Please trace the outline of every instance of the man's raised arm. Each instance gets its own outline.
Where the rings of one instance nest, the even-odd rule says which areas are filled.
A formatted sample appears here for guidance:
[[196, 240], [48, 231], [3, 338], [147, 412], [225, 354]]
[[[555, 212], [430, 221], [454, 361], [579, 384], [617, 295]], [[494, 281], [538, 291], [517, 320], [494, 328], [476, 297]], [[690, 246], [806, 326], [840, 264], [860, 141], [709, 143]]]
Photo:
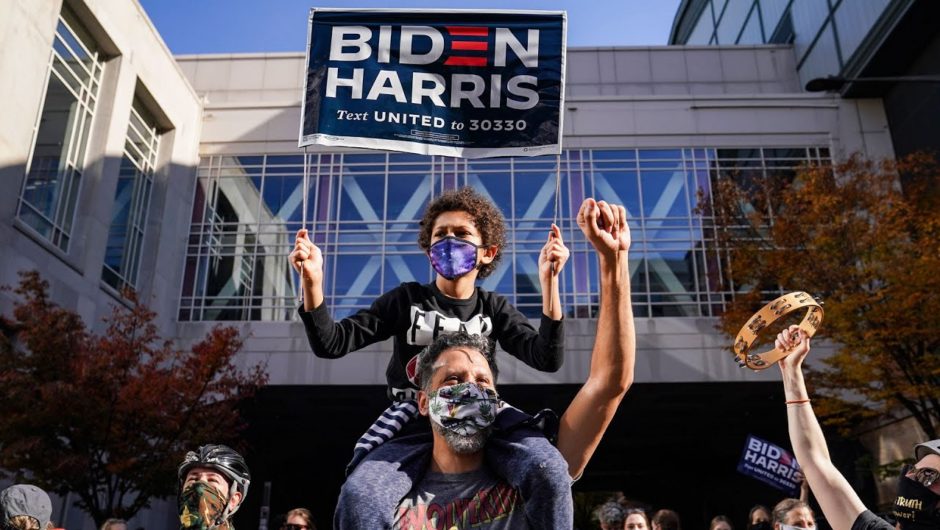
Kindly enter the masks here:
[[600, 441], [626, 392], [633, 382], [635, 357], [635, 331], [630, 297], [628, 252], [631, 242], [625, 208], [588, 198], [583, 202], [576, 221], [587, 239], [597, 249], [600, 272], [600, 309], [589, 377], [561, 418], [558, 440], [558, 449], [568, 462], [570, 476], [579, 477]]

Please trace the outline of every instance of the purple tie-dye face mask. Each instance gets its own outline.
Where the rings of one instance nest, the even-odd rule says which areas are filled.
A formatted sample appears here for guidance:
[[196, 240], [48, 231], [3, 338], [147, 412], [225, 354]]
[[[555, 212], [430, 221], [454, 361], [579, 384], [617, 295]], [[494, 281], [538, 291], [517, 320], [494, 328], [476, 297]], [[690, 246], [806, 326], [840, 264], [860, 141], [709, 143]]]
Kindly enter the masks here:
[[481, 247], [469, 241], [449, 236], [434, 243], [429, 250], [430, 261], [435, 271], [448, 280], [452, 280], [471, 272], [477, 265], [477, 249]]

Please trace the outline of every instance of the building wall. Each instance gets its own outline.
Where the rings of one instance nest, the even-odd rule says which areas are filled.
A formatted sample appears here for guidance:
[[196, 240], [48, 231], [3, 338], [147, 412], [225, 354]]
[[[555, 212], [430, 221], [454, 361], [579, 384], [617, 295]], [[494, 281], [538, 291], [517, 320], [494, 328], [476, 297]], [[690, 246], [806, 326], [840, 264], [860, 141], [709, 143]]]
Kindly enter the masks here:
[[[70, 310], [76, 310], [90, 327], [97, 327], [122, 296], [102, 282], [102, 268], [131, 107], [135, 94], [143, 99], [162, 131], [141, 258], [144, 264], [139, 276], [139, 292], [155, 311], [163, 335], [173, 337], [181, 273], [193, 193], [193, 177], [198, 161], [198, 148], [202, 122], [202, 104], [139, 4], [122, 0], [99, 0], [69, 4], [103, 52], [104, 64], [97, 104], [91, 126], [70, 243], [65, 251], [55, 246], [22, 221], [17, 214], [50, 73], [50, 57], [62, 2], [57, 0], [11, 0], [0, 3], [0, 47], [7, 52], [0, 54], [0, 180], [5, 184], [0, 203], [0, 284], [16, 284], [19, 271], [36, 269], [50, 282], [52, 299]], [[72, 505], [77, 497], [53, 496], [53, 520], [69, 529], [94, 529], [93, 520]], [[151, 510], [143, 511], [131, 521], [131, 527], [172, 528], [176, 503], [155, 500]], [[8, 315], [13, 302], [9, 291], [0, 291], [0, 311]]]
[[[858, 150], [874, 157], [890, 155], [892, 148], [881, 103], [876, 100], [845, 101], [829, 95], [804, 94], [800, 90], [791, 46], [685, 47], [599, 48], [569, 50], [564, 149], [683, 148], [728, 148], [816, 146], [827, 149], [838, 159]], [[190, 56], [179, 57], [180, 67], [207, 102], [201, 149], [204, 164], [214, 165], [233, 155], [295, 155], [304, 57], [300, 53]], [[638, 382], [757, 381], [777, 378], [773, 372], [754, 374], [739, 371], [725, 349], [726, 339], [715, 331], [712, 317], [642, 316], [638, 318]], [[266, 363], [273, 384], [384, 384], [391, 343], [377, 344], [339, 360], [320, 360], [309, 354], [301, 324], [294, 322], [236, 322], [250, 337], [240, 359], [247, 365]], [[507, 357], [503, 361], [502, 383], [580, 383], [587, 374], [595, 321], [577, 317], [567, 319], [566, 365], [556, 374], [538, 373]], [[194, 341], [208, 330], [213, 322], [180, 322], [180, 337]], [[183, 320], [200, 320], [186, 311]], [[337, 152], [314, 147], [312, 153]]]
[[[884, 90], [884, 101], [886, 113], [891, 127], [892, 139], [897, 155], [902, 156], [918, 151], [932, 151], [940, 154], [940, 83], [899, 82]], [[897, 70], [889, 70], [887, 74], [912, 77], [936, 75], [940, 74], [940, 31], [929, 21], [935, 19], [931, 16], [928, 20], [920, 19], [920, 25], [925, 31], [920, 32], [922, 41], [915, 51], [908, 54], [902, 50], [889, 48], [880, 50], [880, 54], [889, 57], [895, 57], [899, 54], [909, 59], [909, 64], [898, 64], [898, 60], [893, 61]], [[899, 41], [906, 40], [905, 36], [908, 26], [899, 31], [894, 38]], [[936, 17], [938, 7], [935, 3], [932, 7]], [[863, 75], [883, 75], [881, 71]]]
[[[198, 162], [198, 144], [202, 126], [201, 103], [139, 4], [122, 0], [102, 0], [69, 4], [101, 49], [104, 63], [100, 91], [90, 130], [70, 243], [65, 249], [58, 248], [17, 217], [17, 211], [49, 76], [50, 55], [62, 2], [56, 1], [13, 0], [0, 4], [0, 46], [8, 52], [0, 55], [0, 99], [3, 103], [3, 119], [0, 125], [0, 176], [7, 190], [0, 197], [0, 284], [16, 284], [18, 271], [38, 269], [51, 284], [53, 298], [68, 308], [78, 310], [88, 324], [95, 326], [121, 296], [101, 282], [102, 267], [131, 106], [136, 94], [144, 100], [162, 132], [142, 253], [143, 266], [138, 287], [139, 294], [157, 311], [160, 327], [168, 336], [175, 333], [174, 322], [193, 186], [193, 171]], [[1, 292], [0, 310], [8, 311], [12, 303], [9, 292]]]
[[680, 6], [669, 43], [693, 45], [749, 45], [763, 43], [793, 43], [801, 86], [811, 79], [841, 74], [851, 63], [857, 52], [865, 54], [864, 45], [871, 38], [869, 33], [878, 31], [880, 18], [890, 18], [910, 5], [913, 0], [687, 0]]
[[[792, 46], [768, 45], [723, 47], [691, 46], [568, 49], [565, 137], [565, 148], [618, 147], [751, 147], [757, 134], [761, 146], [831, 145], [835, 157], [858, 151], [881, 157], [891, 145], [880, 100], [840, 101], [836, 96], [802, 93]], [[296, 144], [303, 76], [303, 53], [178, 56], [180, 67], [207, 102], [201, 154], [297, 153]], [[335, 152], [314, 145], [312, 152]]]

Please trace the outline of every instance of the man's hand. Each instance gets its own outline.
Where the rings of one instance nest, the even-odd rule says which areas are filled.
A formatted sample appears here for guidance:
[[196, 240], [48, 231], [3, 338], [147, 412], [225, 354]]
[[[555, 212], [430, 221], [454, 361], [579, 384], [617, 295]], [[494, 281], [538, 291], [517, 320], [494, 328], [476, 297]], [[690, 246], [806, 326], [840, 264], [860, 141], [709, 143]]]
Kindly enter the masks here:
[[793, 325], [779, 333], [775, 341], [775, 346], [778, 350], [791, 352], [791, 353], [779, 361], [780, 366], [782, 371], [786, 371], [799, 370], [803, 362], [810, 350], [810, 338], [796, 325]]
[[560, 228], [552, 223], [548, 240], [541, 250], [538, 259], [539, 276], [542, 283], [548, 283], [552, 275], [552, 265], [554, 262], [554, 276], [557, 276], [562, 270], [570, 255], [570, 251], [564, 244], [561, 233]]
[[289, 256], [290, 262], [294, 268], [300, 274], [303, 284], [308, 285], [322, 281], [323, 269], [323, 259], [321, 250], [309, 240], [307, 229], [301, 229], [297, 232], [294, 249]]
[[587, 198], [582, 204], [577, 217], [577, 223], [586, 237], [597, 250], [600, 256], [607, 259], [616, 259], [618, 252], [625, 252], [629, 250], [631, 242], [630, 230], [627, 224], [626, 210], [623, 206], [611, 205], [603, 201], [596, 201], [592, 198]]

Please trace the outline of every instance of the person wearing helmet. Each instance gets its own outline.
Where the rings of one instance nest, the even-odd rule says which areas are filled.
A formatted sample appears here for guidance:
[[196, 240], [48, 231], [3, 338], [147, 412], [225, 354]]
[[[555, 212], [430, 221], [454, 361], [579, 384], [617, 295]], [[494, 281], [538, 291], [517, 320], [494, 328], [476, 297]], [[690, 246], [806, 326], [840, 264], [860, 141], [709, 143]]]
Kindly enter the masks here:
[[229, 530], [233, 528], [231, 518], [237, 510], [247, 494], [248, 487], [250, 483], [250, 472], [243, 457], [238, 453], [227, 446], [210, 444], [202, 446], [196, 451], [189, 451], [178, 468], [179, 494], [179, 509], [181, 530]]
[[[844, 477], [831, 462], [826, 442], [816, 417], [813, 412], [801, 369], [802, 363], [810, 349], [810, 339], [796, 325], [778, 334], [775, 345], [778, 349], [791, 351], [789, 355], [780, 361], [787, 406], [789, 433], [794, 452], [812, 491], [832, 528], [858, 530], [894, 530], [895, 526], [878, 517], [866, 508]], [[913, 466], [905, 466], [899, 477], [897, 498], [893, 504], [893, 515], [897, 519], [900, 530], [923, 530], [940, 528], [940, 438], [916, 445], [914, 454], [916, 461]]]

